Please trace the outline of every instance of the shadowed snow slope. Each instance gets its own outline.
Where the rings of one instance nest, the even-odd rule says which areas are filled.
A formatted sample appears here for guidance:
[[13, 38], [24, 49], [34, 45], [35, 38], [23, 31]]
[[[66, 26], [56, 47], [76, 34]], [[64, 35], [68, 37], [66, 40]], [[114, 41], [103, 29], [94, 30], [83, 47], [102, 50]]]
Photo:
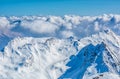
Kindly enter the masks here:
[[[82, 79], [85, 74], [85, 76], [88, 75], [96, 75], [97, 73], [101, 73], [108, 72], [115, 73], [119, 74], [120, 70], [119, 66], [120, 60], [119, 61], [117, 57], [114, 57], [114, 52], [109, 51], [109, 50], [103, 42], [102, 43], [95, 46], [91, 44], [90, 44], [87, 46], [83, 48], [82, 49], [76, 56], [72, 56], [71, 59], [71, 61], [67, 63], [67, 67], [68, 66], [71, 68], [67, 70], [60, 78], [60, 79], [67, 78], [78, 79]], [[104, 75], [103, 73], [102, 77]], [[91, 66], [92, 68], [89, 67]]]
[[120, 37], [116, 35], [110, 30], [106, 30], [104, 31], [99, 33], [79, 40], [76, 40], [72, 37], [68, 38], [68, 39], [48, 38], [36, 38], [30, 37], [16, 38], [8, 43], [8, 44], [0, 54], [0, 79], [23, 79], [24, 76], [24, 79], [62, 79], [66, 78], [77, 79], [98, 79], [98, 78], [102, 79], [106, 79], [110, 78], [115, 79], [120, 79], [119, 75], [120, 75], [120, 48]]

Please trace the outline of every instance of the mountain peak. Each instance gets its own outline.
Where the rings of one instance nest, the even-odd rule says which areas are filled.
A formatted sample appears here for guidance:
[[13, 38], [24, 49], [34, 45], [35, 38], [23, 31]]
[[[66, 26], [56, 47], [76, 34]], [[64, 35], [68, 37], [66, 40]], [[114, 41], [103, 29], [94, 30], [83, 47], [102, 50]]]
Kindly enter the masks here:
[[[70, 67], [70, 68], [66, 70], [66, 72], [58, 79], [68, 78], [81, 79], [86, 75], [94, 75], [98, 73], [103, 73], [107, 72], [116, 73], [120, 74], [119, 73], [120, 68], [118, 71], [117, 65], [119, 63], [115, 63], [116, 58], [115, 60], [112, 53], [109, 49], [108, 51], [107, 48], [104, 42], [102, 42], [102, 43], [95, 46], [92, 44], [90, 44], [82, 48], [75, 57], [71, 59], [66, 65]], [[89, 71], [88, 68], [94, 65], [94, 69], [96, 72]]]
[[[120, 75], [120, 65], [119, 67], [120, 61], [120, 57], [119, 59], [120, 53], [117, 51], [120, 51], [120, 45], [119, 38], [117, 35], [111, 32], [106, 32], [108, 31], [104, 32], [100, 32], [99, 34], [92, 35], [91, 37], [86, 37], [79, 40], [74, 39], [74, 37], [71, 37], [67, 39], [61, 39], [49, 37], [50, 38], [44, 38], [24, 37], [20, 37], [16, 38], [9, 42], [7, 46], [4, 49], [3, 53], [1, 53], [2, 58], [1, 59], [1, 64], [0, 66], [4, 68], [3, 69], [2, 71], [4, 75], [8, 75], [6, 73], [9, 71], [14, 73], [8, 73], [11, 74], [7, 76], [11, 76], [10, 77], [15, 75], [15, 78], [12, 79], [15, 79], [19, 76], [20, 79], [22, 78], [21, 74], [25, 76], [26, 79], [34, 78], [39, 79], [40, 79], [42, 75], [42, 78], [47, 79], [51, 78], [52, 79], [57, 79], [57, 78], [61, 79], [65, 78], [82, 79], [86, 79], [91, 78], [101, 77], [100, 75], [102, 74], [104, 78], [105, 74], [106, 74], [110, 76], [109, 73], [118, 75], [119, 73]], [[5, 77], [0, 74], [0, 78]], [[28, 75], [27, 77], [24, 75]], [[113, 34], [109, 34], [109, 33], [111, 33]]]

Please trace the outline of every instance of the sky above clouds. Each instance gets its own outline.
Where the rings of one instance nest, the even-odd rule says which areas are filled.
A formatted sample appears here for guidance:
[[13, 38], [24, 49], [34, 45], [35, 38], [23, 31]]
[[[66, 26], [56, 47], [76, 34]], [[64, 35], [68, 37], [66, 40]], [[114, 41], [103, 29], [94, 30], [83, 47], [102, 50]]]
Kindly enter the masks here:
[[15, 15], [15, 16], [32, 15], [57, 15], [62, 16], [66, 14], [73, 15], [89, 15], [91, 16], [105, 14], [119, 14], [120, 12], [120, 8], [118, 7], [120, 7], [119, 3], [120, 5], [120, 0], [0, 0], [0, 16], [10, 16]]

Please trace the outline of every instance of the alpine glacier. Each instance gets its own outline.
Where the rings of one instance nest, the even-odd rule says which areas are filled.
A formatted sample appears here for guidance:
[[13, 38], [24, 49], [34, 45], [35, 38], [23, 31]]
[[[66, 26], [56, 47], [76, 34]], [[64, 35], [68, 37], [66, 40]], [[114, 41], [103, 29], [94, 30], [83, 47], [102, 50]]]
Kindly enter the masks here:
[[119, 29], [120, 20], [118, 17], [119, 15], [114, 15], [110, 14], [112, 15], [106, 15], [93, 17], [85, 16], [87, 17], [74, 16], [70, 16], [66, 15], [65, 17], [58, 17], [54, 16], [44, 17], [31, 16], [18, 17], [12, 16], [14, 17], [0, 17], [0, 72], [0, 79], [120, 79], [120, 39], [120, 35], [118, 27]]

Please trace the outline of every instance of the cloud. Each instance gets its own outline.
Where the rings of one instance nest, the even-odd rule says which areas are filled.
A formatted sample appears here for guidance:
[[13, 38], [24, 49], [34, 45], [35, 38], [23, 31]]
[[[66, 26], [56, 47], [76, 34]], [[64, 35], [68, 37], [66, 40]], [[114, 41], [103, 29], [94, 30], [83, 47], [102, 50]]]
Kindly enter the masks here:
[[95, 31], [99, 31], [100, 30], [99, 25], [99, 23], [98, 22], [94, 22], [94, 27]]
[[7, 29], [11, 28], [10, 25], [10, 24], [6, 17], [0, 17], [0, 29]]
[[64, 38], [69, 38], [71, 36], [75, 36], [73, 32], [69, 31], [65, 30], [67, 31], [62, 31], [61, 34], [63, 37]]
[[[96, 33], [105, 29], [108, 28], [114, 31], [115, 33], [120, 35], [120, 15], [110, 14], [109, 15], [105, 14], [104, 15], [98, 16], [82, 16], [68, 15], [62, 16], [64, 17], [58, 16], [26, 16], [18, 17], [14, 16], [10, 17], [0, 17], [0, 30], [3, 29], [8, 29], [12, 31], [14, 31], [10, 29], [21, 27], [19, 28], [23, 28], [22, 29], [21, 31], [25, 29], [29, 29], [31, 32], [29, 34], [30, 36], [34, 36], [31, 34], [33, 34], [32, 32], [36, 33], [41, 36], [50, 36], [54, 37], [65, 38], [70, 36], [74, 36], [78, 38], [80, 38], [91, 35], [92, 34]], [[29, 33], [21, 32], [22, 33], [28, 34]], [[27, 36], [26, 34], [25, 36]]]
[[58, 29], [58, 25], [57, 27], [56, 25], [49, 22], [47, 22], [39, 20], [33, 20], [35, 21], [30, 22], [32, 21], [23, 21], [21, 24], [21, 25], [23, 28], [27, 28], [31, 30], [32, 31], [39, 33], [53, 33]]

